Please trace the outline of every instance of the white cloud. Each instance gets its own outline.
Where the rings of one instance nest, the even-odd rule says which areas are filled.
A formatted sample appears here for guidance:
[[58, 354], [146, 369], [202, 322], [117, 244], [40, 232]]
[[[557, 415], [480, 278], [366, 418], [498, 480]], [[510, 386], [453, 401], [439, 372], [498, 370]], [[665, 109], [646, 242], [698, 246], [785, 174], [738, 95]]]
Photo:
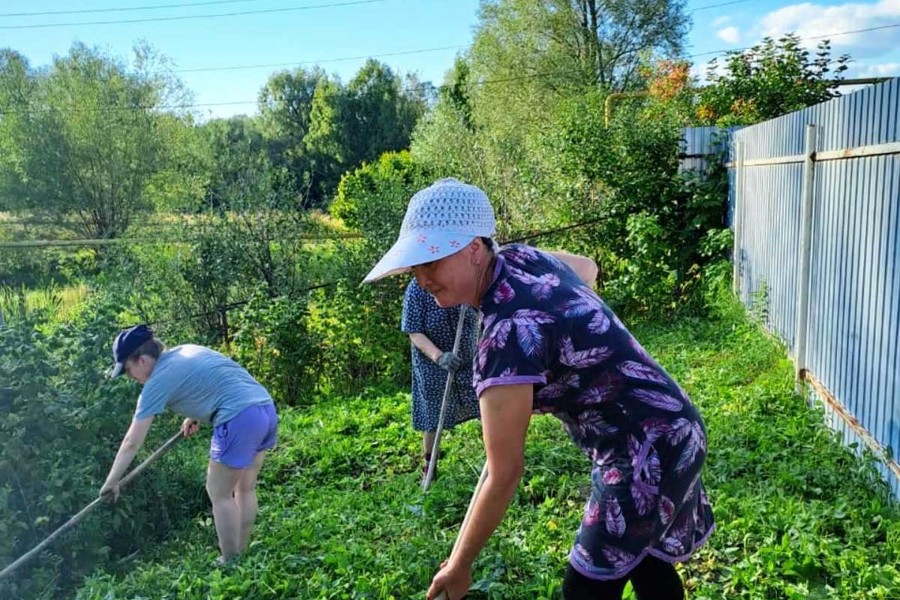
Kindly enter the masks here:
[[716, 28], [721, 27], [727, 24], [731, 21], [731, 17], [727, 16], [722, 16], [718, 17], [711, 23], [711, 27]]
[[762, 18], [760, 24], [760, 36], [769, 36], [777, 39], [789, 32], [794, 32], [803, 39], [802, 44], [807, 47], [815, 47], [825, 37], [831, 40], [832, 49], [837, 53], [847, 52], [854, 57], [875, 56], [892, 51], [900, 45], [900, 26], [843, 35], [833, 35], [838, 33], [900, 24], [900, 0], [881, 0], [873, 3], [849, 3], [833, 6], [826, 6], [809, 3], [796, 4], [773, 11]]
[[852, 76], [861, 78], [870, 77], [895, 77], [900, 76], [900, 62], [889, 63], [862, 65], [855, 69], [851, 67]]
[[[695, 81], [696, 85], [703, 86], [709, 83], [708, 77], [710, 68], [710, 63], [696, 63], [691, 65], [690, 72], [691, 78]], [[716, 75], [725, 75], [727, 72], [727, 66], [724, 61], [717, 61], [717, 62], [713, 71]]]
[[730, 26], [720, 30], [716, 32], [717, 37], [725, 42], [734, 44], [739, 42], [740, 38], [740, 33], [737, 27]]

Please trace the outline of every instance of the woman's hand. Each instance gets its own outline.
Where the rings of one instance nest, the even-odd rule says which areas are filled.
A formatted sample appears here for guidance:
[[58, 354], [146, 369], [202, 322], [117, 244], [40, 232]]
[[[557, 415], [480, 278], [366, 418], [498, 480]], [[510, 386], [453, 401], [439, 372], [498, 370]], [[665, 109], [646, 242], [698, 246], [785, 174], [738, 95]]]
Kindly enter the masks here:
[[461, 367], [461, 359], [451, 351], [443, 351], [434, 362], [439, 366], [449, 372], [454, 373]]
[[104, 501], [113, 503], [118, 500], [120, 492], [118, 481], [111, 483], [108, 481], [103, 484], [98, 495], [105, 500]]
[[181, 431], [184, 437], [189, 437], [198, 431], [199, 427], [199, 421], [190, 418], [186, 418], [183, 422], [181, 426]]
[[472, 581], [471, 572], [471, 565], [459, 565], [450, 560], [443, 562], [441, 569], [434, 578], [427, 592], [426, 597], [429, 600], [436, 600], [442, 591], [446, 594], [446, 600], [460, 600], [466, 596]]

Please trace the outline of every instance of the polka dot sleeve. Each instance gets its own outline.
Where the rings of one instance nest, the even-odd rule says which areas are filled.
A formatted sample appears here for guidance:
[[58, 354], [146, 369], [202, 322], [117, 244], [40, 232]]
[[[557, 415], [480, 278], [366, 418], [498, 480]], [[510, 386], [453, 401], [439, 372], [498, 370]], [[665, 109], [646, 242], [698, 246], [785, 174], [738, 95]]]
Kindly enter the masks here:
[[427, 292], [417, 285], [415, 279], [412, 279], [407, 287], [404, 295], [402, 311], [401, 326], [401, 331], [406, 334], [417, 333], [424, 333], [426, 329], [427, 308], [429, 297]]

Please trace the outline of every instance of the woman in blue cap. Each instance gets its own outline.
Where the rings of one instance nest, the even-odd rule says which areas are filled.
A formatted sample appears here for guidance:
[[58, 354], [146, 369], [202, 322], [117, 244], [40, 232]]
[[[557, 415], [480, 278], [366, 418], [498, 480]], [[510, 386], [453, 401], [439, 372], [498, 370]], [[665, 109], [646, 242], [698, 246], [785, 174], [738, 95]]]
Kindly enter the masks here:
[[495, 229], [494, 212], [485, 194], [476, 187], [446, 178], [412, 196], [397, 242], [366, 277], [366, 282], [411, 269], [420, 285], [443, 307], [467, 304], [480, 309], [484, 327], [477, 347], [474, 381], [480, 404], [488, 473], [456, 548], [433, 579], [426, 597], [432, 600], [442, 592], [451, 600], [464, 597], [471, 582], [472, 565], [507, 510], [524, 470], [524, 448], [529, 422], [533, 413], [549, 413], [560, 419], [571, 438], [591, 461], [591, 490], [562, 585], [565, 599], [620, 599], [629, 580], [639, 600], [681, 600], [685, 593], [674, 563], [688, 559], [713, 531], [713, 515], [699, 476], [706, 457], [706, 434], [700, 415], [683, 390], [644, 349], [592, 289], [598, 269], [591, 259], [514, 244], [498, 249], [491, 238]]
[[213, 432], [209, 454], [206, 488], [212, 503], [213, 514], [221, 554], [217, 562], [229, 561], [246, 549], [257, 512], [256, 482], [267, 451], [275, 445], [278, 419], [271, 396], [245, 369], [229, 358], [211, 349], [195, 345], [181, 345], [167, 350], [145, 324], [120, 331], [113, 344], [114, 365], [111, 377], [124, 373], [143, 386], [132, 422], [124, 437], [109, 473], [99, 495], [115, 500], [119, 494], [118, 484], [142, 445], [153, 419], [167, 408], [186, 416], [180, 429], [185, 436], [194, 435], [201, 422], [213, 424]]

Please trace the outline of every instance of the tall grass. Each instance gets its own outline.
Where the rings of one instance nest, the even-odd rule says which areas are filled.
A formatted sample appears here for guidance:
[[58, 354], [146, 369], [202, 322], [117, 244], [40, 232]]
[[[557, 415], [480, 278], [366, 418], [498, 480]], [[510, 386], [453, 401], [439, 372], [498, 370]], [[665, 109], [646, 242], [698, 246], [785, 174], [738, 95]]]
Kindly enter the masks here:
[[84, 306], [85, 301], [89, 295], [90, 289], [86, 284], [78, 284], [63, 286], [52, 284], [44, 288], [38, 289], [29, 289], [25, 287], [12, 287], [6, 286], [0, 287], [0, 311], [7, 322], [11, 323], [37, 313], [43, 313], [51, 320], [59, 322], [66, 322], [72, 320]]

